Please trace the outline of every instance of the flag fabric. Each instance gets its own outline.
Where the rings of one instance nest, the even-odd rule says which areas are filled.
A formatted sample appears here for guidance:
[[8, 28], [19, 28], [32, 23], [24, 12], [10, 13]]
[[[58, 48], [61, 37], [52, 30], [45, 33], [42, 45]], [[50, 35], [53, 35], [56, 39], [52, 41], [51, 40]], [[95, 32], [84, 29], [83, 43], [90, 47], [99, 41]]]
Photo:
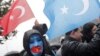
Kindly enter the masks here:
[[32, 13], [31, 9], [28, 4], [26, 0], [16, 0], [14, 4], [13, 3], [9, 12], [8, 10], [8, 13], [2, 18], [1, 22], [1, 26], [2, 26], [4, 30], [3, 35], [6, 35], [13, 31], [19, 24], [23, 22], [32, 18], [33, 17], [34, 17], [33, 13]]
[[93, 20], [94, 19], [98, 18], [100, 15], [100, 5], [98, 1], [99, 0], [43, 0], [45, 1], [45, 5], [44, 12], [46, 16], [47, 16], [51, 23], [51, 25], [48, 31], [47, 30], [47, 34], [50, 40], [60, 36], [60, 35], [64, 34], [69, 31], [76, 28], [81, 26], [86, 23]]
[[[49, 19], [52, 24], [54, 21], [55, 16], [53, 15], [54, 13], [52, 6], [52, 2], [55, 0], [43, 0], [45, 1], [45, 5], [44, 12], [45, 14]], [[52, 15], [52, 16], [51, 17], [51, 15]]]

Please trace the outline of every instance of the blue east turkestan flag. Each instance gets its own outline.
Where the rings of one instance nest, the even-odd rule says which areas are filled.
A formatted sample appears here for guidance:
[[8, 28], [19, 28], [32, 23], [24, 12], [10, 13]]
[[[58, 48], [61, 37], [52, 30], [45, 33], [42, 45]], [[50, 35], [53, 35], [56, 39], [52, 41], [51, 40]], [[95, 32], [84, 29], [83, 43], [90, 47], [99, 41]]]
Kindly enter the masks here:
[[51, 23], [51, 25], [47, 33], [47, 36], [48, 34], [50, 40], [56, 37], [58, 37], [63, 34], [64, 34], [69, 31], [76, 28], [81, 26], [86, 23], [93, 20], [94, 19], [98, 18], [100, 15], [100, 4], [99, 0], [43, 0], [45, 1], [45, 5], [44, 12], [46, 16], [47, 16]]

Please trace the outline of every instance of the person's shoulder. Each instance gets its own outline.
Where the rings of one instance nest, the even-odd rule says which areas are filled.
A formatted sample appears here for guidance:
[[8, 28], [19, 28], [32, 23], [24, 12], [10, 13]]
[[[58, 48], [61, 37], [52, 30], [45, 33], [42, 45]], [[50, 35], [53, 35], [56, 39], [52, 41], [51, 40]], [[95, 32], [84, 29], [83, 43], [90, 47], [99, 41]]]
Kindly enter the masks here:
[[5, 56], [20, 56], [19, 53], [20, 52], [14, 51], [10, 51], [12, 52], [8, 52]]
[[81, 42], [75, 41], [65, 40], [67, 41], [64, 41], [62, 45], [68, 45], [79, 44]]
[[29, 56], [27, 52], [24, 50], [23, 49], [20, 53], [20, 56]]
[[74, 50], [77, 46], [78, 48], [78, 46], [80, 43], [76, 41], [64, 41], [64, 43], [62, 45], [62, 49], [66, 49], [71, 50], [69, 49]]

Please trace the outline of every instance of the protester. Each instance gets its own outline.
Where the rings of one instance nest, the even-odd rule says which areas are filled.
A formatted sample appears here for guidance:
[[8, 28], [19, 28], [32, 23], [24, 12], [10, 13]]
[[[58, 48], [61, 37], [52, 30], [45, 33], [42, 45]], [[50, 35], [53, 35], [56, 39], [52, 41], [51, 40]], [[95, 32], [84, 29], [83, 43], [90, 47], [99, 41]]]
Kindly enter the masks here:
[[47, 28], [46, 24], [41, 24], [33, 26], [33, 28], [32, 29], [25, 32], [23, 41], [23, 45], [25, 50], [24, 50], [19, 54], [22, 56], [53, 56], [53, 53], [51, 48], [50, 48], [49, 44], [46, 40], [46, 39], [44, 35], [46, 33], [47, 29]]
[[100, 56], [100, 30], [97, 30], [93, 39], [88, 43], [82, 43], [81, 40], [82, 35], [81, 30], [80, 28], [77, 28], [73, 30], [68, 33], [66, 33], [66, 36], [61, 48], [61, 52], [62, 56]]

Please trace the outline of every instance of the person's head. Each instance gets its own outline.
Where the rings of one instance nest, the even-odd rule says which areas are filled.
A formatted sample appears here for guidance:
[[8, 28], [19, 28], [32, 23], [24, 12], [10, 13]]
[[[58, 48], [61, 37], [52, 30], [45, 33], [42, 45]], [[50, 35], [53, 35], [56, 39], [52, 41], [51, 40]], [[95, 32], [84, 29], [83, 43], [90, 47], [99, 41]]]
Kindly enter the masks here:
[[95, 24], [91, 22], [88, 22], [90, 23], [85, 23], [87, 24], [83, 25], [83, 34], [94, 34], [96, 32], [97, 28], [96, 24]]
[[81, 41], [82, 40], [82, 36], [83, 36], [81, 32], [82, 29], [81, 28], [77, 28], [73, 30], [66, 33], [66, 35], [68, 35], [73, 38], [77, 40], [77, 41]]
[[23, 40], [23, 45], [26, 52], [27, 50], [27, 53], [31, 56], [44, 56], [46, 47], [46, 44], [45, 37], [43, 36], [47, 31], [48, 30], [46, 24], [37, 24], [39, 25], [34, 25], [31, 30], [29, 30], [25, 32]]
[[48, 29], [46, 24], [39, 24], [34, 26], [33, 25], [32, 29], [36, 29], [37, 30], [43, 35], [47, 32]]
[[42, 40], [40, 35], [36, 34], [32, 35], [30, 37], [30, 43], [29, 41], [30, 45], [29, 43], [31, 52], [34, 56], [41, 56], [43, 51], [43, 40]]
[[31, 30], [26, 31], [24, 35], [23, 44], [25, 51], [27, 51], [27, 53], [31, 56], [43, 56], [44, 54], [44, 50], [45, 52], [44, 48], [44, 44], [43, 37], [39, 31], [35, 29], [31, 29]]

